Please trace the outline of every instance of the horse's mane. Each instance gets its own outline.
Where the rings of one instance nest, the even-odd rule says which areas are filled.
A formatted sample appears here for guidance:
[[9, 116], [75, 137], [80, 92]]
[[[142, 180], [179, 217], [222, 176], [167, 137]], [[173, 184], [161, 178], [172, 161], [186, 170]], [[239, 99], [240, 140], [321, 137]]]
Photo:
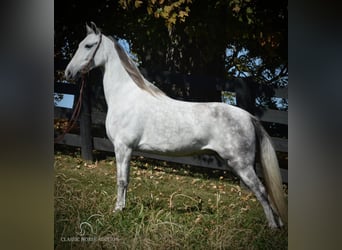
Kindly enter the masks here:
[[137, 67], [132, 60], [127, 54], [122, 47], [114, 38], [110, 37], [114, 44], [115, 48], [123, 66], [136, 85], [140, 88], [155, 96], [161, 95], [165, 95], [166, 94], [157, 87], [145, 79], [138, 69]]

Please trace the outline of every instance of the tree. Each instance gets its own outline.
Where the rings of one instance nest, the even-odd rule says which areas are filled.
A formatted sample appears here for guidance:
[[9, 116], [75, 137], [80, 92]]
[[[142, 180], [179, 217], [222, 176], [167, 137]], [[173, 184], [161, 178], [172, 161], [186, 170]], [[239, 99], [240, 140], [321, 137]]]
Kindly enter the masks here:
[[[230, 0], [210, 1], [180, 0], [176, 1], [166, 0], [109, 0], [86, 2], [78, 0], [60, 0], [55, 3], [55, 55], [56, 59], [68, 58], [79, 42], [84, 36], [84, 23], [94, 20], [103, 30], [105, 34], [112, 34], [127, 40], [140, 61], [140, 65], [150, 71], [166, 71], [177, 72], [184, 75], [192, 74], [201, 79], [210, 79], [210, 77], [218, 77], [224, 79], [230, 79], [244, 74], [253, 77], [256, 82], [275, 85], [287, 84], [287, 1], [257, 0]], [[191, 91], [199, 86], [192, 86], [190, 92], [195, 92], [201, 100], [210, 101], [221, 101], [221, 94], [216, 89], [216, 85], [209, 81], [204, 92]], [[179, 86], [175, 91], [184, 94], [186, 86]]]

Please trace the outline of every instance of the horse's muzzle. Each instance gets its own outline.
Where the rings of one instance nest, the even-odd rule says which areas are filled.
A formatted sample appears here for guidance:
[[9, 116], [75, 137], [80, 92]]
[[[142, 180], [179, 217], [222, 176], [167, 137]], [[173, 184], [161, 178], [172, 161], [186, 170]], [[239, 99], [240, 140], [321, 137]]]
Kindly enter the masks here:
[[71, 74], [70, 70], [65, 70], [65, 76], [66, 80], [71, 80], [72, 78], [72, 72]]
[[80, 78], [81, 74], [80, 72], [73, 73], [73, 72], [68, 69], [66, 69], [65, 72], [65, 76], [66, 80], [76, 80]]

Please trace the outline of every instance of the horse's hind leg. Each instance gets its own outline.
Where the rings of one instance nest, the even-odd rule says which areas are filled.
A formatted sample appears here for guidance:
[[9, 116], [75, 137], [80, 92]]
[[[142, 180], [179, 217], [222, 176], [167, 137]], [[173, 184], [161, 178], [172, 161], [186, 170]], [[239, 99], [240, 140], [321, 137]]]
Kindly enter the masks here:
[[130, 169], [129, 166], [132, 150], [124, 145], [115, 145], [115, 152], [117, 172], [117, 199], [114, 211], [119, 211], [123, 210], [124, 207], [125, 209], [126, 199], [127, 189], [129, 182], [129, 173]]
[[269, 227], [273, 228], [277, 228], [282, 226], [283, 225], [278, 215], [274, 213], [270, 204], [265, 188], [257, 176], [252, 165], [248, 165], [246, 166], [237, 168], [235, 167], [234, 169], [236, 173], [244, 183], [254, 194], [262, 206], [267, 219]]

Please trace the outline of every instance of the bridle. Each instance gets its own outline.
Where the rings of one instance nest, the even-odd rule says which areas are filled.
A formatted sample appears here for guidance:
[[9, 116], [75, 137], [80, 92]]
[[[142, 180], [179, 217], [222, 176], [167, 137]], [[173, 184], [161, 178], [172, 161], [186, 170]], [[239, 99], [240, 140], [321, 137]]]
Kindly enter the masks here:
[[79, 97], [77, 101], [72, 115], [68, 122], [68, 125], [66, 129], [58, 136], [54, 139], [54, 143], [60, 142], [64, 137], [76, 124], [79, 118], [80, 112], [81, 111], [83, 91], [86, 84], [85, 78], [85, 74], [89, 72], [90, 66], [97, 52], [102, 41], [102, 35], [100, 32], [100, 38], [98, 43], [91, 57], [91, 58], [82, 71], [85, 71], [85, 73], [82, 73], [81, 78], [81, 83]]
[[[85, 73], [89, 72], [90, 67], [92, 62], [93, 62], [95, 56], [99, 48], [102, 41], [102, 35], [100, 32], [100, 38], [96, 47], [95, 50], [94, 50], [92, 55], [91, 58], [82, 71], [86, 72]], [[84, 74], [82, 74], [82, 77], [84, 77]]]

